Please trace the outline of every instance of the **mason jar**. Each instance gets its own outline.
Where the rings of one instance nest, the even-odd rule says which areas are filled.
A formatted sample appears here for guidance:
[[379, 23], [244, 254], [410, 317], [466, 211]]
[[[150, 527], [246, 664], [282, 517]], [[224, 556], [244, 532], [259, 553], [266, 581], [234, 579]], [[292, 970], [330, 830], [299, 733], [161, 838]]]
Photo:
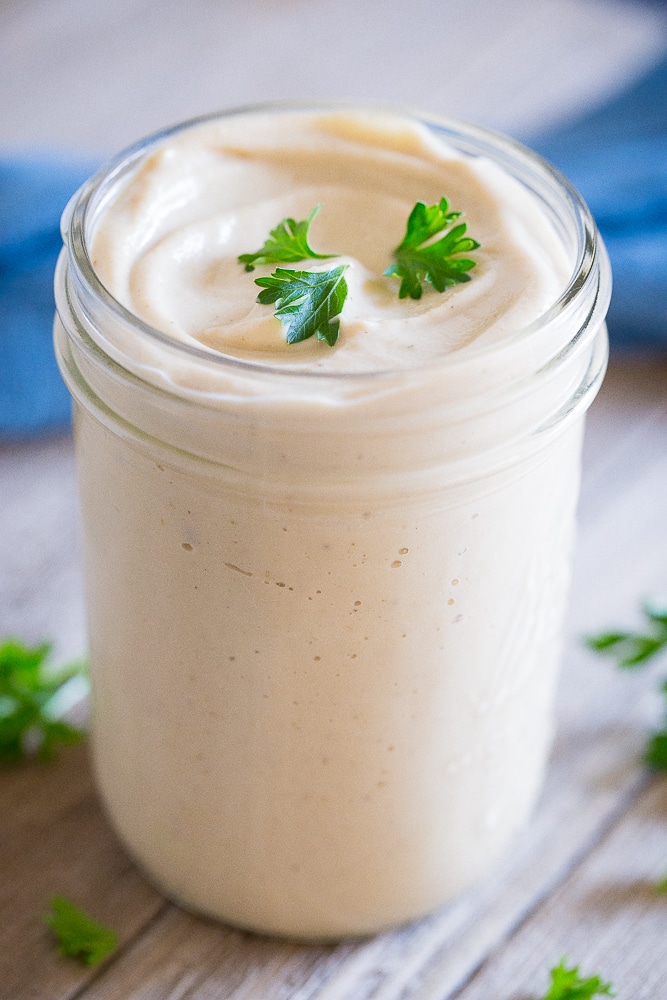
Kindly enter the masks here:
[[[610, 269], [593, 222], [578, 193], [547, 163], [508, 139], [469, 125], [414, 115], [414, 120], [467, 156], [489, 158], [533, 194], [568, 258], [569, 276], [560, 295], [541, 316], [500, 342], [408, 369], [334, 373], [289, 369], [182, 344], [133, 314], [111, 295], [96, 273], [90, 240], [114, 197], [154, 151], [201, 120], [150, 138], [117, 157], [80, 189], [65, 212], [56, 286], [55, 348], [72, 397], [82, 520], [92, 685], [92, 748], [98, 785], [110, 820], [128, 851], [155, 884], [183, 906], [244, 928], [301, 939], [330, 939], [373, 932], [425, 915], [486, 874], [525, 823], [538, 795], [552, 736], [554, 694], [569, 576], [584, 417], [603, 376], [608, 352], [604, 318], [610, 294]], [[231, 115], [290, 114], [289, 107], [238, 110]]]

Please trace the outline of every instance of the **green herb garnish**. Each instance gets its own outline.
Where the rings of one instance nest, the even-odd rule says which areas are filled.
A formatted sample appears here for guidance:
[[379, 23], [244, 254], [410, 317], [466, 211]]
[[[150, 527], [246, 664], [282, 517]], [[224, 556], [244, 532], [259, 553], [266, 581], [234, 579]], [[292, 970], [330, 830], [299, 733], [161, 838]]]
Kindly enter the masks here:
[[13, 639], [0, 646], [0, 764], [11, 764], [33, 754], [42, 759], [51, 759], [58, 744], [74, 744], [82, 738], [83, 732], [56, 717], [57, 701], [62, 701], [65, 686], [74, 678], [83, 675], [83, 664], [74, 664], [55, 672], [45, 669], [45, 663], [51, 650], [49, 643], [29, 648]]
[[[429, 206], [420, 201], [416, 203], [408, 219], [405, 236], [394, 252], [395, 263], [385, 270], [384, 275], [400, 278], [399, 298], [411, 297], [415, 299], [421, 298], [425, 281], [431, 284], [438, 292], [443, 292], [447, 287], [470, 281], [469, 270], [476, 266], [476, 261], [457, 256], [478, 248], [480, 244], [465, 235], [467, 227], [465, 223], [453, 225], [462, 213], [448, 211], [449, 206], [446, 198], [442, 198], [439, 204]], [[442, 238], [434, 242], [428, 242], [431, 238], [448, 229]]]
[[117, 935], [115, 931], [95, 921], [66, 898], [56, 895], [51, 901], [51, 911], [43, 915], [44, 922], [54, 933], [58, 941], [60, 955], [77, 958], [84, 964], [92, 966], [99, 963], [111, 954], [117, 946]]
[[339, 317], [347, 295], [347, 284], [343, 275], [348, 265], [342, 265], [327, 271], [301, 271], [279, 268], [269, 277], [254, 279], [256, 284], [264, 289], [257, 297], [259, 304], [276, 304], [275, 315], [281, 322], [288, 344], [297, 343], [316, 335], [318, 340], [326, 341], [331, 347], [336, 343], [339, 333]]
[[597, 996], [615, 996], [610, 983], [604, 982], [598, 975], [584, 980], [579, 976], [579, 967], [577, 966], [568, 969], [563, 959], [558, 965], [550, 970], [551, 982], [550, 988], [541, 1000], [590, 1000]]
[[657, 602], [645, 602], [641, 609], [648, 621], [648, 630], [644, 632], [628, 631], [610, 631], [586, 638], [588, 647], [597, 652], [614, 656], [619, 667], [625, 669], [632, 669], [640, 666], [667, 647], [667, 606]]
[[308, 240], [308, 229], [322, 205], [317, 205], [304, 221], [297, 221], [291, 218], [286, 218], [281, 221], [276, 228], [270, 231], [270, 236], [265, 242], [261, 249], [255, 253], [243, 254], [238, 257], [238, 261], [245, 265], [245, 270], [249, 272], [254, 270], [257, 264], [271, 264], [296, 262], [309, 259], [328, 259], [337, 255], [316, 253], [310, 246]]
[[667, 771], [667, 679], [661, 684], [661, 689], [665, 697], [664, 712], [664, 725], [662, 729], [653, 733], [648, 740], [645, 752], [645, 760], [648, 765], [656, 770]]
[[[647, 630], [642, 632], [632, 631], [610, 631], [586, 638], [588, 647], [598, 653], [615, 657], [617, 666], [623, 669], [630, 670], [643, 667], [654, 657], [667, 648], [667, 608], [663, 603], [647, 602], [643, 606], [643, 612], [647, 620]], [[660, 685], [665, 698], [665, 721], [662, 729], [653, 733], [649, 739], [645, 749], [644, 758], [647, 764], [655, 769], [667, 771], [667, 679]]]

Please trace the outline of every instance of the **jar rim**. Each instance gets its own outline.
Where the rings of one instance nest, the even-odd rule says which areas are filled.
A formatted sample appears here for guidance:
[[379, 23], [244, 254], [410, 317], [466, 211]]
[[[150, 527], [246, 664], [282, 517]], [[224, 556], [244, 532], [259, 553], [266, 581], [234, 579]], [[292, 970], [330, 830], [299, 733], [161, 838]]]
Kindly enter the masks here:
[[92, 214], [106, 194], [110, 194], [119, 175], [136, 166], [147, 153], [173, 136], [209, 123], [248, 115], [346, 111], [364, 114], [389, 114], [418, 122], [449, 141], [460, 151], [473, 155], [489, 155], [506, 169], [514, 168], [513, 175], [523, 184], [530, 175], [548, 190], [559, 193], [569, 211], [577, 241], [576, 258], [570, 277], [557, 299], [536, 318], [499, 342], [474, 347], [464, 352], [454, 351], [410, 368], [410, 372], [415, 375], [424, 370], [457, 368], [473, 360], [480, 363], [516, 346], [536, 331], [554, 322], [595, 278], [600, 252], [601, 240], [589, 209], [579, 192], [556, 167], [523, 144], [495, 130], [450, 117], [431, 115], [407, 106], [338, 100], [287, 100], [243, 105], [194, 117], [155, 132], [124, 149], [102, 165], [74, 195], [64, 211], [61, 224], [62, 236], [74, 268], [93, 295], [119, 321], [130, 326], [156, 344], [214, 368], [259, 376], [337, 381], [375, 380], [405, 373], [405, 368], [398, 367], [356, 371], [335, 371], [274, 364], [228, 355], [178, 340], [143, 320], [120, 302], [105, 286], [95, 270], [89, 250], [88, 235]]

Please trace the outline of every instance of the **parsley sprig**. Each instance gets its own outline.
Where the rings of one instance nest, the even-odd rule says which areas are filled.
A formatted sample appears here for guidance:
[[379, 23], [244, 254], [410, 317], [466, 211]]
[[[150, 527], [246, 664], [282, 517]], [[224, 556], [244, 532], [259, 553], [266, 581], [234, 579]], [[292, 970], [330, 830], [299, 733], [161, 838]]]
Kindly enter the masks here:
[[82, 731], [59, 719], [56, 713], [57, 701], [62, 698], [65, 687], [74, 678], [82, 676], [83, 666], [80, 662], [54, 672], [44, 666], [52, 649], [48, 643], [30, 648], [15, 640], [7, 640], [0, 647], [0, 765], [14, 763], [32, 754], [44, 760], [50, 759], [58, 745], [74, 744], [83, 737]]
[[[429, 206], [420, 201], [416, 203], [408, 219], [405, 237], [394, 251], [395, 262], [383, 272], [387, 276], [400, 278], [399, 298], [420, 299], [425, 281], [440, 292], [453, 285], [470, 281], [469, 272], [477, 262], [460, 255], [480, 247], [477, 242], [466, 235], [466, 223], [456, 223], [462, 213], [449, 210], [448, 200], [443, 197], [438, 204]], [[281, 321], [288, 345], [314, 337], [334, 347], [339, 337], [339, 317], [347, 296], [347, 284], [343, 276], [348, 264], [325, 271], [299, 271], [279, 267], [268, 277], [253, 279], [263, 289], [257, 297], [259, 304], [276, 304], [275, 316]], [[328, 259], [337, 255], [316, 253], [309, 244], [309, 227], [321, 206], [317, 205], [305, 220], [283, 219], [258, 251], [240, 255], [237, 260], [250, 272], [259, 264], [291, 263], [311, 259]], [[431, 240], [441, 232], [440, 240]]]
[[308, 233], [310, 225], [322, 206], [318, 204], [309, 214], [305, 220], [297, 221], [289, 217], [282, 220], [275, 229], [270, 230], [270, 236], [265, 242], [262, 248], [254, 253], [243, 254], [238, 257], [238, 261], [245, 265], [245, 271], [252, 272], [257, 264], [272, 264], [296, 262], [309, 259], [328, 259], [337, 255], [316, 253], [310, 246]]
[[[642, 610], [647, 621], [647, 628], [643, 631], [607, 631], [585, 639], [588, 647], [598, 653], [615, 657], [618, 668], [629, 670], [643, 667], [656, 656], [667, 648], [667, 605], [655, 601], [644, 603]], [[667, 771], [667, 678], [661, 683], [661, 690], [665, 697], [663, 729], [653, 733], [647, 742], [644, 758], [648, 765], [658, 770]]]
[[97, 922], [63, 896], [54, 896], [51, 901], [51, 910], [43, 915], [43, 921], [53, 932], [57, 939], [61, 955], [76, 958], [84, 964], [91, 966], [99, 963], [111, 954], [117, 947], [117, 935], [114, 930]]
[[580, 978], [579, 966], [568, 968], [564, 959], [558, 965], [550, 970], [551, 981], [550, 988], [541, 1000], [593, 1000], [594, 997], [602, 996], [615, 997], [611, 984], [605, 982], [597, 975], [587, 979]]
[[340, 323], [339, 319], [348, 291], [344, 275], [348, 265], [342, 265], [327, 271], [301, 271], [279, 268], [269, 277], [254, 279], [256, 284], [264, 289], [257, 297], [259, 304], [276, 304], [275, 315], [281, 322], [288, 345], [299, 342], [314, 336], [333, 347], [338, 338]]
[[[405, 236], [394, 252], [395, 262], [383, 272], [387, 276], [400, 278], [399, 298], [411, 297], [415, 299], [421, 298], [425, 281], [440, 292], [453, 285], [470, 281], [468, 272], [477, 264], [474, 260], [458, 256], [476, 249], [480, 246], [475, 240], [465, 235], [467, 228], [465, 223], [454, 224], [461, 216], [461, 212], [450, 211], [447, 199], [443, 197], [438, 204], [427, 206], [422, 200], [416, 203], [408, 219]], [[438, 241], [427, 242], [441, 232], [446, 232]]]

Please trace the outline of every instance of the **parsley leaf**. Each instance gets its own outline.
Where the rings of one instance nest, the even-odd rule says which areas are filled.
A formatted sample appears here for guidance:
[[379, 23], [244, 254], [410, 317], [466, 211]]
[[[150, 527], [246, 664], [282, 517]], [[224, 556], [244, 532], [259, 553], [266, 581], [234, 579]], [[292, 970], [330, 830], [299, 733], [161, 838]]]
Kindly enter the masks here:
[[117, 946], [117, 935], [115, 931], [95, 921], [63, 896], [54, 896], [51, 901], [51, 911], [43, 915], [44, 922], [54, 933], [58, 941], [60, 955], [77, 958], [83, 963], [91, 966], [99, 963], [114, 951]]
[[[643, 632], [627, 631], [629, 632], [611, 631], [587, 637], [585, 641], [589, 648], [598, 653], [615, 657], [617, 666], [622, 669], [634, 669], [644, 667], [647, 662], [667, 648], [667, 607], [662, 603], [654, 601], [643, 604], [643, 612], [647, 620], [647, 630]], [[658, 770], [667, 771], [667, 679], [662, 684], [661, 689], [665, 697], [665, 723], [663, 729], [653, 733], [647, 743], [644, 755], [645, 763]]]
[[[428, 282], [440, 293], [448, 287], [471, 280], [467, 273], [477, 262], [457, 255], [479, 248], [479, 243], [465, 235], [467, 227], [465, 223], [453, 224], [461, 216], [461, 212], [449, 212], [447, 199], [443, 197], [437, 205], [428, 206], [420, 200], [416, 203], [408, 219], [405, 236], [394, 252], [395, 263], [385, 270], [384, 275], [400, 278], [399, 298], [411, 297], [416, 300], [422, 296], [423, 282]], [[432, 237], [446, 230], [445, 235], [435, 242], [428, 242]]]
[[301, 271], [279, 268], [269, 277], [254, 279], [256, 284], [264, 289], [256, 298], [260, 304], [276, 304], [275, 315], [281, 322], [288, 344], [297, 343], [316, 335], [318, 340], [326, 341], [331, 346], [335, 345], [339, 332], [339, 319], [347, 294], [347, 284], [343, 275], [348, 265], [342, 265], [327, 271]]
[[667, 642], [667, 629], [664, 637], [633, 632], [608, 632], [590, 637], [586, 640], [588, 647], [595, 651], [615, 656], [617, 660], [617, 666], [623, 669], [631, 669], [642, 665], [653, 656], [662, 650]]
[[[663, 729], [652, 734], [647, 743], [645, 751], [645, 761], [651, 767], [657, 770], [667, 771], [667, 700], [665, 706], [665, 717], [666, 721]], [[667, 681], [663, 686], [663, 691], [667, 696]]]
[[328, 259], [337, 255], [327, 254], [319, 254], [312, 250], [308, 242], [308, 229], [322, 205], [317, 205], [310, 213], [306, 219], [298, 222], [292, 218], [286, 218], [281, 221], [276, 228], [270, 231], [270, 238], [266, 240], [262, 248], [255, 253], [243, 254], [238, 257], [239, 262], [245, 264], [245, 271], [252, 272], [257, 264], [268, 264], [296, 262], [309, 259]]
[[0, 765], [14, 763], [33, 753], [43, 760], [51, 759], [58, 744], [74, 744], [82, 738], [83, 732], [55, 717], [56, 696], [61, 696], [67, 683], [82, 674], [82, 664], [75, 664], [55, 672], [45, 670], [44, 665], [51, 650], [49, 643], [30, 648], [14, 640], [9, 640], [0, 646]]
[[604, 982], [598, 975], [585, 980], [580, 977], [578, 965], [568, 969], [564, 959], [558, 965], [550, 970], [551, 980], [550, 989], [541, 1000], [590, 1000], [597, 996], [615, 996], [610, 983]]

